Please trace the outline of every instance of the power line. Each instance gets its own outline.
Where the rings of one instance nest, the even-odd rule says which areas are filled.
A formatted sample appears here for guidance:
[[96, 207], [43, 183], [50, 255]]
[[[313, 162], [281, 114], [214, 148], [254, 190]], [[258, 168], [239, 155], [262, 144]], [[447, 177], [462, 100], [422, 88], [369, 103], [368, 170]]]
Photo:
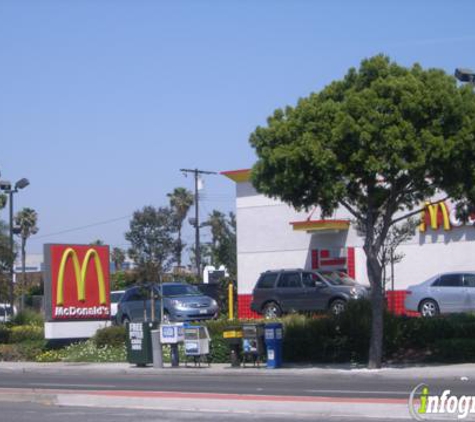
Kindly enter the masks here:
[[39, 236], [32, 237], [31, 241], [42, 239], [48, 237], [56, 236], [62, 234], [83, 230], [89, 228], [98, 226], [108, 224], [126, 219], [130, 218], [133, 216], [131, 215], [127, 215], [125, 216], [116, 218], [86, 225], [60, 231], [43, 235]]

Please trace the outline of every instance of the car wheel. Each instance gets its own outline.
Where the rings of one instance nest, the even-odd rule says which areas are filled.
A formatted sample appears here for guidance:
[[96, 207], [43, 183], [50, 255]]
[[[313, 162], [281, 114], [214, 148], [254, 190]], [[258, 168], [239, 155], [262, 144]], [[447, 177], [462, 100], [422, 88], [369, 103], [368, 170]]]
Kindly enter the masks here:
[[438, 315], [440, 311], [438, 305], [435, 301], [430, 299], [427, 299], [422, 301], [419, 307], [419, 310], [422, 317], [434, 317]]
[[346, 307], [346, 301], [342, 299], [336, 299], [332, 301], [329, 308], [332, 315], [339, 315], [345, 311]]
[[282, 314], [282, 312], [278, 304], [274, 302], [269, 302], [264, 306], [263, 310], [263, 314], [266, 319], [272, 319], [280, 317]]
[[130, 318], [126, 315], [122, 317], [122, 325], [124, 326], [128, 323], [130, 323]]

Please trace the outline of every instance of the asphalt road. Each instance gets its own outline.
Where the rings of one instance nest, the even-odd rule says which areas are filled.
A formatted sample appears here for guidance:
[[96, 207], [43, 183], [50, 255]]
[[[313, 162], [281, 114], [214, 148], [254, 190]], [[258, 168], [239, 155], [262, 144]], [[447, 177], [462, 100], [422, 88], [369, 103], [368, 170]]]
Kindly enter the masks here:
[[[411, 390], [424, 379], [410, 377], [400, 378], [393, 378], [383, 374], [342, 373], [319, 376], [290, 373], [274, 374], [246, 373], [246, 369], [237, 369], [236, 372], [223, 374], [187, 373], [184, 368], [182, 372], [153, 374], [149, 375], [140, 374], [60, 373], [12, 373], [0, 371], [0, 388], [27, 388], [83, 390], [107, 390], [158, 391], [177, 392], [243, 394], [289, 396], [308, 396], [370, 398], [408, 398]], [[461, 380], [459, 377], [448, 377], [428, 380], [432, 393], [450, 389], [455, 395], [475, 395], [475, 379]]]
[[[136, 420], [143, 422], [221, 422], [225, 421], [234, 422], [288, 422], [288, 416], [262, 416], [264, 415], [219, 413], [160, 411], [133, 409], [119, 409], [72, 407], [59, 407], [30, 403], [8, 403], [0, 403], [1, 422], [62, 422], [66, 421], [71, 422], [130, 422]], [[292, 416], [292, 422], [305, 422], [309, 421], [316, 422], [322, 421], [335, 422], [360, 422], [367, 421], [367, 419], [356, 419], [352, 417], [334, 417], [327, 415], [321, 417], [311, 416]], [[391, 422], [397, 422], [400, 420], [392, 419]], [[403, 421], [408, 419], [400, 419]]]

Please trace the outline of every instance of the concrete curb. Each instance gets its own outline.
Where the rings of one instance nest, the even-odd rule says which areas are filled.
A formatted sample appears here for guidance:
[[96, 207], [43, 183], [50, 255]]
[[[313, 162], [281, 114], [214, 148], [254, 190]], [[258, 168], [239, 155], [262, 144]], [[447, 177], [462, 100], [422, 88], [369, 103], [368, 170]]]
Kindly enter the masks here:
[[303, 376], [324, 377], [333, 375], [342, 376], [350, 376], [354, 375], [371, 377], [398, 378], [408, 378], [415, 380], [423, 379], [427, 380], [444, 378], [449, 379], [475, 379], [475, 364], [446, 365], [442, 366], [392, 367], [384, 368], [377, 370], [371, 370], [361, 367], [351, 367], [347, 365], [319, 366], [296, 366], [273, 369], [248, 367], [244, 368], [232, 368], [227, 364], [214, 364], [209, 367], [205, 366], [199, 367], [187, 367], [183, 365], [177, 368], [166, 367], [161, 369], [150, 366], [142, 368], [126, 363], [45, 363], [23, 362], [0, 362], [0, 372], [15, 373], [33, 373], [44, 374], [62, 372], [72, 374], [84, 374], [93, 373], [147, 376], [154, 376], [162, 374], [189, 374], [210, 376], [215, 375], [224, 375], [243, 376], [250, 375], [281, 376], [294, 375]]

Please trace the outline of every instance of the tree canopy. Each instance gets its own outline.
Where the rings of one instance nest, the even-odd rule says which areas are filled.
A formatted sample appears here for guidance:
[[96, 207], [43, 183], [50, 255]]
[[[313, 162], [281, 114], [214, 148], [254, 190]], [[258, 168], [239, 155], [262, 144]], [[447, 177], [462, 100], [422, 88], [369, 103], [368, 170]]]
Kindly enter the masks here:
[[213, 210], [209, 215], [205, 224], [210, 227], [212, 238], [210, 252], [212, 265], [217, 266], [224, 265], [227, 269], [231, 277], [235, 278], [237, 273], [236, 262], [236, 221], [235, 216], [232, 212], [227, 215], [217, 210]]
[[169, 208], [163, 207], [157, 209], [152, 206], [146, 206], [141, 210], [135, 211], [130, 222], [130, 229], [125, 235], [126, 240], [130, 242], [129, 256], [135, 261], [141, 278], [147, 282], [155, 282], [160, 281], [161, 274], [168, 270], [173, 260], [173, 254], [175, 242], [174, 235], [176, 228], [173, 219], [173, 213]]
[[382, 356], [382, 296], [381, 283], [382, 265], [379, 256], [391, 226], [413, 214], [418, 213], [422, 201], [441, 191], [455, 199], [473, 201], [475, 196], [475, 96], [470, 86], [458, 86], [455, 78], [438, 69], [423, 69], [418, 63], [409, 68], [401, 66], [382, 54], [362, 61], [359, 69], [351, 68], [343, 79], [332, 83], [319, 92], [299, 100], [296, 106], [277, 110], [268, 118], [266, 127], [258, 127], [250, 137], [250, 143], [257, 153], [258, 159], [252, 171], [252, 181], [257, 190], [271, 197], [278, 198], [298, 209], [320, 206], [323, 216], [328, 216], [340, 207], [346, 207], [363, 231], [368, 275], [372, 288], [373, 320], [370, 350], [370, 367], [380, 367]]
[[175, 260], [178, 267], [181, 267], [182, 259], [182, 252], [186, 245], [182, 240], [182, 230], [184, 221], [190, 209], [194, 202], [194, 196], [192, 192], [183, 187], [179, 187], [174, 189], [172, 193], [167, 194], [170, 201], [170, 207], [173, 213], [174, 220], [177, 227], [177, 239], [175, 245]]

